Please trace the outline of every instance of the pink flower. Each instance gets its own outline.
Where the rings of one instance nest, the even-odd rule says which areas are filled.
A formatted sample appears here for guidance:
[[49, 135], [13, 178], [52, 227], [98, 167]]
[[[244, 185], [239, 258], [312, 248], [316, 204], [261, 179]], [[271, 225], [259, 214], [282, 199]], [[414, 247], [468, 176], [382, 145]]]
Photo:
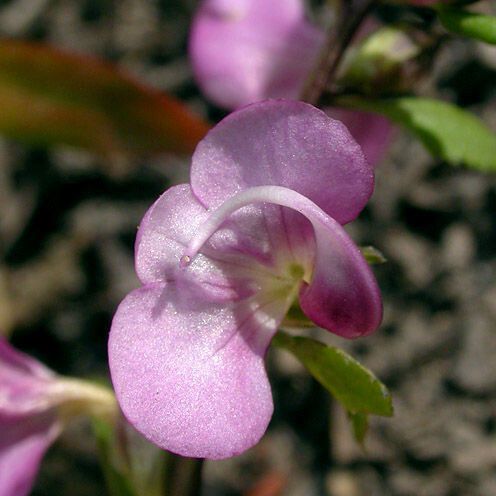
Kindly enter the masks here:
[[296, 99], [307, 77], [317, 60], [326, 35], [320, 29], [306, 21], [302, 0], [204, 0], [194, 20], [191, 33], [190, 54], [196, 78], [206, 95], [222, 107], [232, 109], [269, 98], [283, 98]]
[[61, 378], [32, 358], [15, 350], [4, 339], [0, 339], [0, 496], [23, 496], [29, 494], [37, 474], [42, 459], [46, 451], [60, 433], [66, 420], [72, 415], [76, 414], [90, 403], [93, 408], [97, 405], [104, 408], [113, 402], [111, 395], [97, 387], [76, 380]]
[[383, 312], [378, 287], [369, 267], [341, 225], [355, 219], [373, 192], [373, 171], [345, 127], [316, 108], [300, 102], [267, 101], [245, 107], [224, 119], [199, 143], [192, 160], [191, 183], [175, 186], [164, 193], [148, 211], [140, 226], [136, 242], [136, 270], [143, 286], [129, 294], [120, 305], [113, 320], [109, 343], [109, 356], [112, 379], [120, 406], [130, 423], [151, 441], [164, 449], [186, 456], [218, 459], [236, 455], [256, 444], [267, 428], [274, 406], [264, 366], [264, 355], [284, 316], [297, 298], [304, 313], [316, 324], [349, 339], [369, 334], [379, 326]]
[[61, 426], [47, 393], [56, 382], [54, 374], [37, 361], [15, 350], [4, 340], [0, 340], [0, 496], [22, 496], [28, 494], [33, 484], [42, 458], [48, 448], [60, 432]]
[[[309, 74], [315, 65], [325, 39], [325, 33], [319, 28], [309, 23], [305, 16], [303, 0], [203, 0], [193, 23], [190, 40], [190, 56], [196, 80], [204, 93], [215, 103], [227, 109], [235, 109], [251, 103], [269, 98], [280, 98], [297, 99]], [[388, 120], [378, 114], [330, 108], [327, 112], [344, 123], [361, 146], [370, 163], [375, 166], [382, 158], [391, 140], [392, 127]]]

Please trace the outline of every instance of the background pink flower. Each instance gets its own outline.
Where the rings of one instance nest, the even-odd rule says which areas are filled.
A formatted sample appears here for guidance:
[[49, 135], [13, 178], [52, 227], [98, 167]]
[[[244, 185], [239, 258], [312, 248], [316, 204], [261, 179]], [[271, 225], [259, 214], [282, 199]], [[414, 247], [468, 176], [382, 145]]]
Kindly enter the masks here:
[[61, 431], [61, 423], [54, 409], [53, 399], [50, 398], [50, 390], [57, 384], [56, 376], [39, 362], [13, 349], [3, 338], [0, 342], [0, 496], [22, 496], [29, 493], [38, 471], [40, 463], [46, 451]]
[[[306, 19], [303, 0], [203, 0], [194, 20], [191, 31], [189, 51], [195, 77], [200, 87], [207, 97], [220, 106], [229, 109], [234, 109], [250, 103], [271, 98], [298, 99], [305, 82], [315, 65], [325, 39], [325, 33]], [[392, 128], [388, 120], [377, 114], [329, 108], [328, 114], [342, 121], [362, 147], [368, 160], [375, 166], [382, 158], [391, 140]]]
[[41, 461], [47, 450], [61, 432], [66, 421], [72, 417], [84, 413], [103, 415], [107, 418], [116, 414], [115, 400], [109, 390], [81, 381], [59, 376], [36, 360], [16, 350], [4, 339], [0, 339], [0, 496], [26, 496], [33, 486]]

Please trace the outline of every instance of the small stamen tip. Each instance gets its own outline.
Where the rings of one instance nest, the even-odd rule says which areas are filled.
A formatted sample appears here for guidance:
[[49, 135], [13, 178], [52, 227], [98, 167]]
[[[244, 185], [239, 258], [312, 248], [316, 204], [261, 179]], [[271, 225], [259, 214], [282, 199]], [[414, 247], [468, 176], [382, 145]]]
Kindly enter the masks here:
[[191, 262], [191, 257], [187, 255], [183, 255], [180, 259], [180, 260], [179, 264], [181, 268], [186, 268]]

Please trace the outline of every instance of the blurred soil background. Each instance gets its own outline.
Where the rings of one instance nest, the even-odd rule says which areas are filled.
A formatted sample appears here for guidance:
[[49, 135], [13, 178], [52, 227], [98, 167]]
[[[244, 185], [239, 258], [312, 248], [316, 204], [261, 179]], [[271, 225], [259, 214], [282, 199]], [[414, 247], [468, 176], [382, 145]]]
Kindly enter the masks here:
[[[222, 462], [206, 462], [204, 496], [320, 496], [496, 496], [496, 177], [454, 168], [433, 160], [418, 143], [399, 131], [394, 146], [377, 172], [377, 188], [371, 204], [349, 230], [358, 242], [375, 246], [385, 253], [388, 263], [375, 269], [385, 300], [384, 326], [373, 336], [351, 343], [314, 330], [318, 337], [346, 349], [373, 370], [393, 392], [396, 412], [393, 420], [374, 420], [364, 453], [353, 442], [343, 412], [287, 353], [272, 350], [268, 363], [275, 396], [275, 415], [264, 441], [243, 456]], [[50, 150], [27, 147], [0, 138], [0, 327], [12, 334], [13, 344], [41, 359], [60, 373], [88, 377], [107, 376], [106, 341], [112, 314], [121, 298], [139, 283], [134, 275], [132, 249], [137, 226], [148, 206], [170, 183], [187, 180], [189, 163], [169, 156], [123, 164], [117, 169], [90, 154], [62, 147]], [[188, 27], [197, 2], [181, 0], [0, 0], [0, 36], [47, 41], [61, 48], [101, 57], [116, 62], [149, 84], [173, 94], [215, 122], [224, 114], [204, 101], [193, 80], [186, 53]], [[496, 51], [474, 43], [452, 40], [441, 51], [430, 78], [415, 87], [418, 92], [451, 99], [475, 112], [496, 130]], [[105, 490], [89, 428], [84, 422], [71, 427], [45, 458], [34, 496], [69, 496], [105, 495]]]

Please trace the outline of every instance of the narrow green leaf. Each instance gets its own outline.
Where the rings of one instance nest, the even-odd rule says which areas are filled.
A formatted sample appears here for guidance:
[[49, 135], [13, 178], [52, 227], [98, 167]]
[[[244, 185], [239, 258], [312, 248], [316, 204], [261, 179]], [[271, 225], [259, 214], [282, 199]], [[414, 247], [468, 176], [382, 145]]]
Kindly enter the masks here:
[[361, 413], [350, 413], [349, 411], [348, 416], [354, 437], [357, 442], [363, 447], [364, 445], [366, 435], [368, 431], [369, 425], [369, 419], [367, 414]]
[[280, 331], [273, 340], [273, 344], [292, 353], [309, 371], [343, 406], [348, 412], [389, 416], [393, 415], [392, 399], [390, 394], [386, 388], [372, 373], [343, 351], [323, 344], [312, 339], [300, 336], [294, 337]]
[[166, 494], [165, 489], [165, 475], [168, 457], [168, 453], [147, 440], [129, 424], [124, 423], [126, 452], [130, 475], [129, 478], [133, 483], [135, 490], [136, 496], [163, 496]]
[[448, 30], [456, 34], [472, 38], [492, 44], [496, 44], [496, 17], [472, 12], [454, 7], [440, 6], [438, 8], [439, 18], [444, 27]]
[[376, 248], [372, 246], [363, 246], [359, 248], [361, 252], [366, 261], [371, 265], [376, 265], [383, 264], [387, 262], [386, 258], [381, 251]]
[[115, 436], [114, 427], [103, 420], [94, 418], [92, 423], [93, 427], [93, 431], [96, 438], [100, 458], [100, 462], [104, 475], [108, 491], [110, 496], [137, 496], [133, 489], [128, 477], [122, 471], [117, 469], [117, 465], [126, 465], [123, 463], [116, 463], [117, 457], [115, 446]]
[[100, 419], [93, 418], [93, 431], [95, 435], [99, 452], [101, 465], [110, 496], [165, 496], [165, 478], [166, 464], [168, 457], [166, 452], [148, 441], [123, 419], [116, 426]]
[[131, 153], [153, 153], [158, 152], [191, 153], [209, 128], [205, 122], [197, 117], [178, 101], [153, 89], [140, 84], [113, 65], [91, 58], [60, 51], [47, 45], [17, 41], [3, 40], [0, 44], [0, 133], [30, 143], [46, 145], [62, 143], [85, 148], [110, 156], [120, 156]]
[[405, 97], [381, 100], [368, 100], [351, 97], [346, 97], [338, 100], [341, 105], [382, 114], [399, 124], [403, 126], [417, 136], [434, 156], [441, 158], [454, 165], [463, 164], [476, 169], [489, 172], [496, 171], [496, 135], [476, 116], [452, 104], [433, 99], [413, 97]]

